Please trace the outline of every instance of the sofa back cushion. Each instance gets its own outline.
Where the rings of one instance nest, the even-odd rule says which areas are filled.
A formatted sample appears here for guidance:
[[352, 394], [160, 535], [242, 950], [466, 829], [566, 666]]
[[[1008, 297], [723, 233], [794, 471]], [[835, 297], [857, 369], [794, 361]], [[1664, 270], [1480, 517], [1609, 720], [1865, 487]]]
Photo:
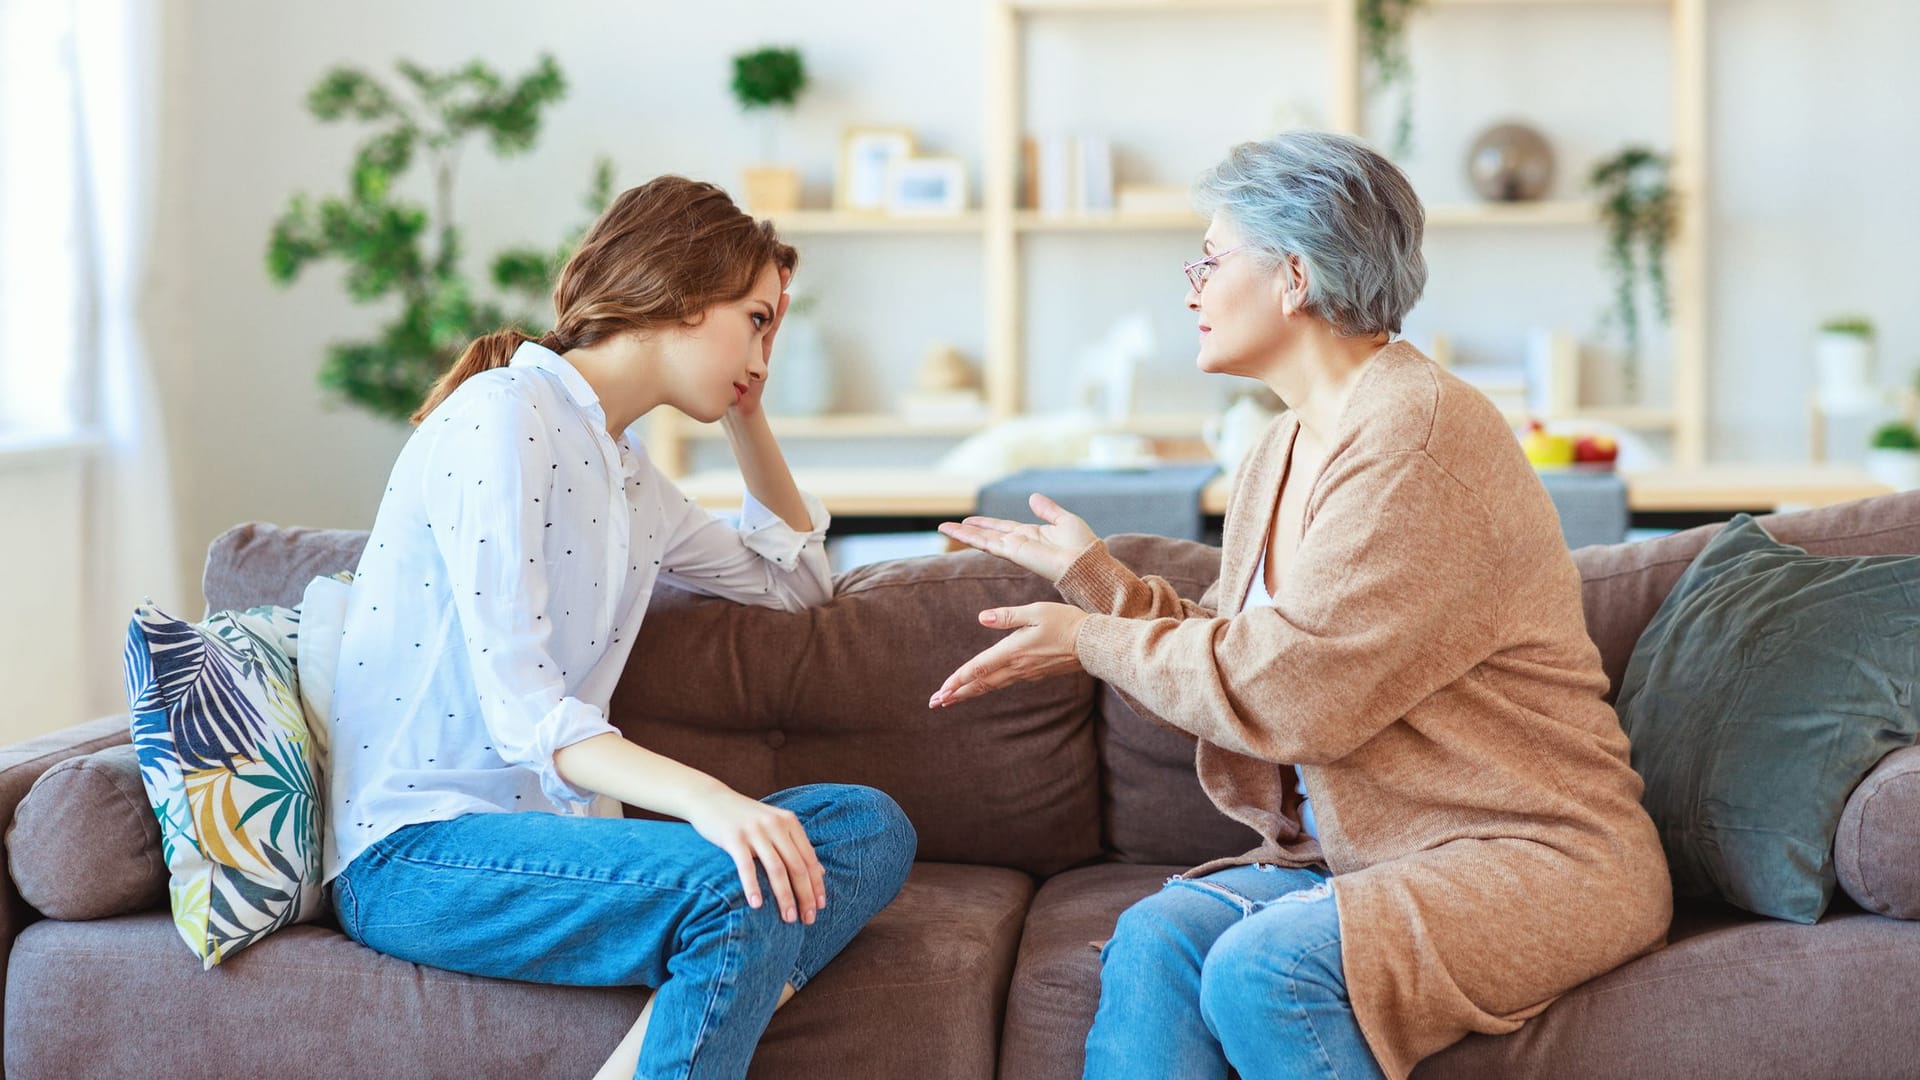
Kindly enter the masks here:
[[924, 860], [1002, 865], [1043, 875], [1101, 856], [1091, 677], [1082, 675], [1020, 684], [954, 707], [929, 711], [926, 701], [954, 669], [1004, 636], [979, 626], [980, 610], [1058, 598], [1045, 581], [990, 556], [965, 552], [870, 565], [840, 576], [831, 603], [799, 614], [758, 609], [666, 589], [657, 590], [612, 704], [611, 720], [642, 745], [710, 772], [738, 790], [757, 796], [798, 784], [829, 781], [868, 784], [893, 795], [914, 822]]
[[[1195, 764], [1195, 738], [1140, 715], [1117, 692], [1103, 686], [1096, 737], [1101, 761], [1101, 808], [1105, 843], [1114, 858], [1123, 862], [1188, 866], [1249, 850], [1260, 843], [1257, 833], [1219, 812], [1199, 784]], [[1120, 535], [1108, 538], [1109, 551], [1137, 573], [1164, 576], [1184, 598], [1197, 600], [1219, 574], [1221, 549], [1189, 541], [1142, 535]]]
[[[1616, 695], [1636, 643], [1679, 577], [1723, 526], [1715, 523], [1645, 542], [1582, 548], [1573, 554], [1583, 580], [1583, 601], [1588, 632], [1599, 648], [1610, 683], [1609, 701]], [[1766, 515], [1755, 519], [1778, 541], [1803, 548], [1812, 555], [1867, 555], [1920, 554], [1920, 492], [1910, 492], [1847, 503], [1810, 511]]]
[[[1101, 855], [1098, 781], [1093, 729], [1094, 683], [1086, 676], [1023, 684], [947, 710], [927, 710], [927, 698], [955, 668], [1003, 636], [978, 624], [983, 609], [1059, 598], [1042, 580], [991, 556], [967, 552], [873, 565], [840, 576], [832, 603], [799, 614], [747, 607], [664, 587], [657, 589], [611, 704], [610, 719], [638, 743], [700, 769], [755, 797], [805, 782], [867, 783], [894, 796], [916, 824], [922, 859], [1002, 865], [1044, 875]], [[209, 603], [221, 608], [266, 603], [296, 603], [310, 578], [353, 568], [366, 541], [364, 533], [251, 524], [231, 528], [209, 551], [205, 585]]]

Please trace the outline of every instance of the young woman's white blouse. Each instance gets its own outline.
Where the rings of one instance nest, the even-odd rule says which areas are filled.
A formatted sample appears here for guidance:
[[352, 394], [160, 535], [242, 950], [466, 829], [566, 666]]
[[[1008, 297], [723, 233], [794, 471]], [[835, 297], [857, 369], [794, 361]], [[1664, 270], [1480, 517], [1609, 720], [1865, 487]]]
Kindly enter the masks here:
[[541, 811], [618, 817], [619, 804], [567, 784], [552, 765], [558, 749], [615, 729], [608, 721], [608, 704], [657, 581], [746, 603], [797, 611], [829, 600], [833, 588], [823, 539], [830, 519], [817, 497], [802, 496], [814, 529], [799, 534], [748, 495], [737, 530], [689, 501], [627, 437], [613, 441], [595, 391], [562, 356], [529, 342], [518, 349], [509, 366], [470, 377], [421, 423], [396, 461], [352, 587], [343, 626], [333, 704], [325, 874], [329, 880], [366, 847], [404, 825], [478, 812]]

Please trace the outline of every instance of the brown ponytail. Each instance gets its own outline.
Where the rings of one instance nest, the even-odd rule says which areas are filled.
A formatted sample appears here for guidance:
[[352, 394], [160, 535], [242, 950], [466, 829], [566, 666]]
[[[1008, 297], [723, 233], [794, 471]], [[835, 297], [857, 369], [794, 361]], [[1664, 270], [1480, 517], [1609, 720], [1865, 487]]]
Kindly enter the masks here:
[[512, 326], [476, 338], [434, 386], [411, 420], [417, 425], [469, 377], [507, 364], [521, 344], [533, 340], [556, 352], [588, 346], [621, 332], [644, 332], [675, 323], [694, 324], [710, 306], [746, 297], [756, 276], [767, 263], [790, 272], [797, 266], [797, 252], [778, 238], [771, 223], [758, 221], [737, 208], [721, 188], [670, 174], [623, 192], [596, 221], [560, 274], [554, 295], [555, 328], [538, 339]]

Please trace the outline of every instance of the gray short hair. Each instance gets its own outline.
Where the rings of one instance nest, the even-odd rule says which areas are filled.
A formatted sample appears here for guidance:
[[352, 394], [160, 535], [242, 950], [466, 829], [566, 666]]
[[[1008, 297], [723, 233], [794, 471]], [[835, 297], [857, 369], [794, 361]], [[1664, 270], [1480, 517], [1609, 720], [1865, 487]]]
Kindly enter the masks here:
[[1292, 131], [1262, 141], [1242, 143], [1194, 184], [1193, 199], [1200, 213], [1228, 217], [1247, 242], [1276, 263], [1289, 254], [1300, 256], [1309, 268], [1308, 310], [1330, 322], [1344, 336], [1400, 332], [1402, 319], [1421, 296], [1428, 275], [1421, 247], [1425, 211], [1404, 174], [1390, 160], [1354, 137], [1326, 132]]

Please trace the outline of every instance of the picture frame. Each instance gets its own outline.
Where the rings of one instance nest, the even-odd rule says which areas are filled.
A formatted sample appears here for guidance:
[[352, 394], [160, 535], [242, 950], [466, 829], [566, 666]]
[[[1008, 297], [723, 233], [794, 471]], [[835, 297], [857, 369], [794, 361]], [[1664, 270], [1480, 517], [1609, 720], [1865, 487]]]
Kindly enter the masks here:
[[886, 197], [885, 208], [889, 213], [904, 216], [927, 215], [955, 215], [965, 212], [968, 203], [966, 162], [958, 156], [929, 156], [896, 160], [890, 164], [885, 184]]
[[879, 213], [885, 211], [888, 169], [894, 161], [912, 157], [915, 152], [915, 140], [910, 130], [890, 127], [853, 127], [843, 133], [839, 174], [837, 178], [835, 200], [837, 208], [848, 211]]

